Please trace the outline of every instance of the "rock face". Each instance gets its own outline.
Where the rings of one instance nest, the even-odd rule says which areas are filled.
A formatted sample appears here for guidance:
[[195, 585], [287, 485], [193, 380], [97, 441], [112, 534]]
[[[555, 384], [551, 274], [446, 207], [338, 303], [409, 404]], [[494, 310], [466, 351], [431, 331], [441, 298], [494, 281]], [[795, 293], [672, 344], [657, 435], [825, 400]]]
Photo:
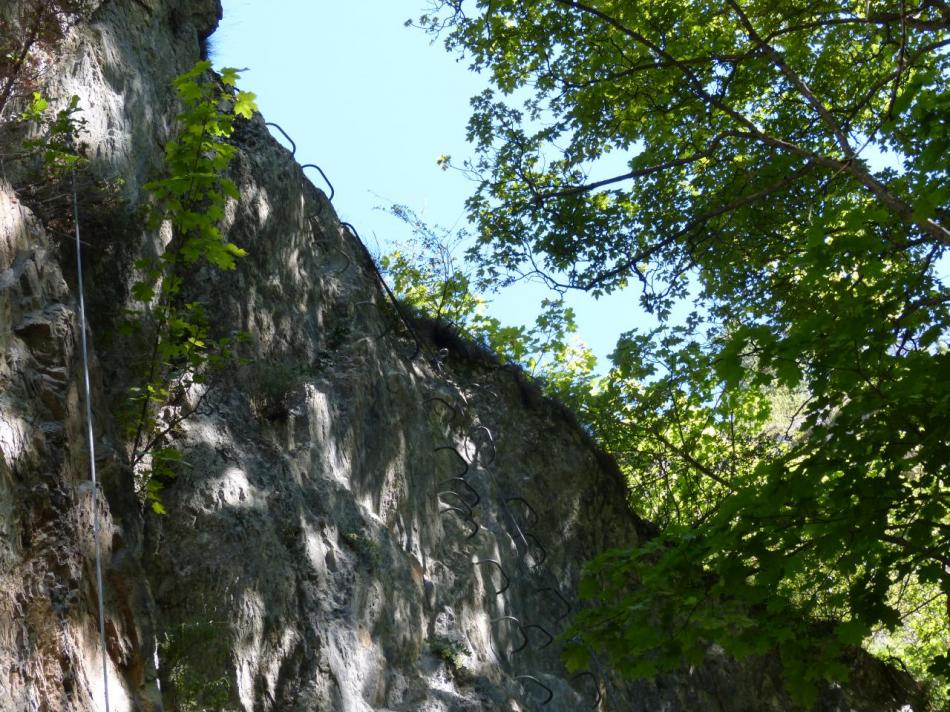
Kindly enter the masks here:
[[[195, 296], [206, 302], [220, 329], [250, 332], [249, 364], [182, 396], [175, 408], [201, 407], [175, 433], [185, 464], [162, 494], [168, 516], [144, 515], [108, 405], [128, 377], [127, 360], [108, 340], [127, 300], [129, 264], [156, 240], [135, 221], [143, 184], [162, 170], [162, 147], [175, 129], [170, 80], [193, 64], [221, 13], [216, 0], [110, 0], [70, 31], [43, 88], [50, 97], [80, 96], [92, 173], [79, 192], [93, 337], [93, 398], [101, 491], [89, 486], [72, 248], [62, 234], [69, 202], [19, 202], [23, 169], [10, 168], [0, 186], [0, 710], [103, 710], [103, 693], [91, 522], [94, 504], [102, 514], [109, 693], [113, 710], [575, 710], [789, 710], [775, 660], [732, 661], [712, 653], [706, 666], [647, 683], [623, 683], [599, 667], [572, 677], [562, 667], [558, 637], [574, 609], [582, 563], [607, 547], [634, 545], [650, 528], [627, 511], [620, 474], [561, 409], [542, 398], [518, 373], [495, 364], [421, 323], [411, 332], [396, 318], [365, 250], [285, 149], [271, 138], [260, 116], [239, 126], [232, 174], [242, 193], [224, 219], [228, 237], [250, 253], [233, 272], [195, 274]], [[862, 657], [852, 690], [827, 689], [820, 710], [912, 710], [900, 677]]]

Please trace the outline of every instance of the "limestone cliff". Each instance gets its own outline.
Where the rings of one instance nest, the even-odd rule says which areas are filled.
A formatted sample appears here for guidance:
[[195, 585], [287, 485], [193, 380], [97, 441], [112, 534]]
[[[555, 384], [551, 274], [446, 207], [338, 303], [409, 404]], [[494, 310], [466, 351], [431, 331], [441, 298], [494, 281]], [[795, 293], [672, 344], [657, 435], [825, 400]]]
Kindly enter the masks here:
[[[260, 116], [239, 126], [232, 174], [242, 193], [224, 219], [228, 237], [250, 253], [233, 272], [196, 272], [194, 296], [207, 303], [220, 329], [250, 333], [249, 363], [183, 395], [171, 409], [202, 405], [175, 433], [185, 464], [162, 494], [168, 516], [144, 515], [109, 407], [128, 380], [126, 357], [109, 339], [128, 299], [130, 264], [160, 238], [141, 227], [142, 184], [159, 173], [176, 112], [169, 82], [194, 63], [221, 13], [215, 0], [102, 0], [65, 36], [41, 81], [48, 97], [80, 96], [90, 166], [80, 179], [79, 202], [93, 333], [93, 396], [102, 487], [95, 493], [87, 483], [75, 285], [69, 200], [24, 189], [29, 167], [5, 164], [0, 193], [0, 710], [103, 710], [91, 520], [92, 506], [102, 508], [109, 692], [114, 710], [604, 710], [791, 710], [774, 660], [734, 662], [712, 652], [708, 664], [648, 683], [623, 683], [600, 666], [573, 677], [561, 666], [559, 635], [577, 604], [575, 593], [582, 563], [606, 547], [632, 545], [650, 529], [627, 511], [620, 474], [562, 410], [541, 398], [520, 375], [460, 348], [444, 349], [421, 324], [411, 334], [395, 316], [364, 248], [284, 148], [271, 138]], [[905, 678], [862, 657], [856, 665], [853, 689], [825, 689], [820, 710], [911, 710]]]

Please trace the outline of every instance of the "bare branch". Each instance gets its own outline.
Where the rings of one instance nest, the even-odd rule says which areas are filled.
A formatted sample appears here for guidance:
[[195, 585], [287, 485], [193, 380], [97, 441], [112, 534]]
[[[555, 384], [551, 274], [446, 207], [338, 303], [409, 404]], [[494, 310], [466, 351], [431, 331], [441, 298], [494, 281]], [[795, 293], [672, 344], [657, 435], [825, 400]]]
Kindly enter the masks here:
[[168, 434], [189, 418], [198, 412], [205, 399], [210, 392], [211, 388], [207, 387], [201, 394], [191, 409], [179, 414], [170, 420], [165, 428], [156, 432], [152, 436], [140, 451], [134, 451], [131, 460], [131, 464], [134, 468], [147, 454], [152, 453], [159, 442]]
[[[879, 13], [866, 17], [854, 16], [832, 17], [788, 26], [777, 29], [769, 34], [765, 39], [770, 42], [779, 37], [797, 32], [844, 25], [858, 25], [889, 26], [901, 20], [901, 13]], [[914, 15], [920, 12], [926, 6], [922, 5], [915, 8], [906, 13], [907, 23], [911, 28], [924, 31], [937, 32], [947, 29], [950, 25], [950, 18], [945, 17], [941, 19], [931, 21], [915, 19]]]
[[903, 549], [906, 553], [911, 554], [922, 553], [926, 556], [940, 562], [946, 567], [950, 568], [950, 556], [932, 548], [922, 548], [912, 543], [903, 537], [886, 534], [883, 533], [879, 535], [880, 540], [897, 545]]
[[620, 71], [602, 75], [582, 82], [572, 82], [565, 80], [563, 85], [573, 88], [587, 88], [605, 81], [614, 81], [632, 76], [641, 72], [655, 70], [668, 69], [683, 65], [692, 65], [705, 66], [717, 61], [726, 64], [732, 64], [740, 62], [746, 58], [749, 54], [731, 54], [717, 55], [711, 54], [682, 59], [675, 62], [664, 60], [639, 63]]
[[550, 198], [563, 197], [591, 191], [609, 185], [633, 179], [644, 177], [673, 168], [690, 164], [712, 155], [724, 138], [728, 137], [729, 133], [719, 133], [711, 139], [707, 148], [685, 157], [631, 171], [624, 174], [586, 184], [574, 186], [555, 191], [541, 193], [535, 198], [536, 204]]
[[667, 438], [659, 432], [654, 430], [648, 430], [649, 434], [653, 437], [668, 450], [682, 459], [700, 474], [708, 478], [713, 480], [725, 488], [734, 493], [738, 491], [735, 486], [723, 478], [707, 466], [697, 460], [684, 448], [679, 447], [674, 444]]
[[[860, 110], [864, 108], [885, 85], [891, 81], [898, 79], [902, 71], [898, 69], [879, 78], [868, 90], [864, 95], [849, 111], [851, 118], [857, 115]], [[950, 45], [950, 37], [943, 40], [923, 46], [913, 53], [909, 58], [905, 58], [903, 71], [910, 67], [914, 66], [919, 59], [925, 55], [946, 46]]]
[[900, 84], [901, 77], [905, 69], [905, 56], [907, 44], [907, 21], [905, 0], [901, 0], [901, 40], [898, 52], [897, 64], [897, 68], [894, 74], [894, 79], [887, 108], [885, 112], [885, 117], [889, 120], [893, 119], [893, 109], [897, 96]]

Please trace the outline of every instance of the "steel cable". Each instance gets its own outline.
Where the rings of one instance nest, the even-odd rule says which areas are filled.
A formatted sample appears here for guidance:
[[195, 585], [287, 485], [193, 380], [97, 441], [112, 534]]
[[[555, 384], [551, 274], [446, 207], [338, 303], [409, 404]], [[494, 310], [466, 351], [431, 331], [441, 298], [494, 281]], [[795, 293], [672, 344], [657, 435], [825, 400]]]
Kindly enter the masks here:
[[98, 598], [99, 631], [100, 643], [102, 649], [103, 689], [105, 712], [110, 710], [108, 686], [108, 658], [105, 628], [104, 593], [102, 571], [102, 558], [99, 532], [100, 528], [98, 488], [95, 449], [87, 335], [87, 327], [84, 290], [77, 188], [74, 168], [72, 174], [72, 195], [76, 250], [77, 281], [79, 301], [79, 314], [85, 401], [85, 410], [93, 501], [92, 502], [94, 548], [95, 555], [96, 583]]

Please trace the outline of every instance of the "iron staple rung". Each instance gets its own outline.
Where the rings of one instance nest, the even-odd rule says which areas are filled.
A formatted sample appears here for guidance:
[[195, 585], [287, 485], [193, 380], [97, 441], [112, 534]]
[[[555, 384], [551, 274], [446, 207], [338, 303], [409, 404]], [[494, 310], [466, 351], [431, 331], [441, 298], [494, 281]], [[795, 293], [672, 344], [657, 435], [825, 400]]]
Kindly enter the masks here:
[[602, 701], [602, 695], [600, 689], [600, 683], [596, 676], [591, 671], [583, 671], [572, 676], [569, 680], [572, 682], [584, 676], [588, 676], [593, 680], [595, 696], [595, 701], [591, 709], [597, 709]]
[[549, 592], [559, 599], [565, 608], [564, 612], [554, 620], [556, 623], [567, 617], [571, 613], [572, 607], [570, 603], [559, 591], [552, 587], [544, 587], [536, 590], [535, 593], [538, 594]]
[[491, 564], [496, 566], [504, 579], [504, 584], [502, 588], [495, 592], [496, 596], [504, 593], [510, 587], [510, 578], [504, 570], [501, 563], [494, 559], [485, 559], [481, 560], [477, 560], [472, 562], [476, 567], [483, 564]]
[[539, 630], [547, 639], [547, 640], [544, 644], [539, 646], [542, 650], [552, 644], [554, 640], [554, 636], [541, 625], [532, 623], [533, 624], [527, 624], [523, 626], [523, 630], [526, 631], [530, 628], [534, 628]]
[[446, 406], [453, 413], [453, 417], [456, 417], [461, 420], [463, 416], [461, 412], [461, 408], [450, 403], [440, 396], [436, 395], [426, 398], [424, 402], [439, 402]]
[[[312, 168], [318, 171], [321, 176], [326, 183], [330, 190], [330, 193], [327, 199], [331, 203], [335, 195], [335, 190], [332, 184], [323, 170], [316, 164], [309, 163], [301, 166], [301, 170]], [[318, 212], [322, 211], [322, 205], [321, 203]]]
[[[525, 530], [523, 534], [526, 540], [529, 538], [533, 541], [536, 548], [540, 550], [541, 555], [540, 560], [537, 561], [536, 566], [541, 566], [546, 561], [547, 555], [546, 549], [541, 544], [537, 537], [530, 532]], [[530, 553], [530, 547], [525, 553]]]
[[464, 470], [460, 473], [456, 473], [455, 477], [463, 478], [469, 472], [469, 463], [459, 452], [454, 446], [448, 445], [435, 447], [433, 452], [437, 452], [445, 450], [450, 450], [457, 456], [464, 466]]
[[441, 490], [437, 492], [437, 497], [441, 497], [445, 495], [454, 495], [465, 510], [467, 511], [470, 518], [473, 516], [473, 509], [466, 499], [459, 493], [453, 490]]
[[527, 680], [532, 682], [541, 687], [546, 691], [547, 695], [546, 699], [540, 703], [541, 707], [547, 705], [553, 698], [554, 694], [553, 690], [539, 680], [535, 677], [530, 675], [518, 675], [515, 679], [522, 680]]
[[498, 617], [490, 620], [490, 624], [493, 625], [505, 621], [511, 621], [516, 625], [522, 638], [522, 643], [516, 648], [512, 650], [510, 654], [513, 655], [521, 651], [530, 643], [524, 627], [516, 617], [509, 615]]
[[[439, 482], [438, 487], [450, 483], [458, 482], [470, 492], [475, 497], [475, 501], [467, 506], [473, 509], [480, 503], [481, 498], [477, 491], [462, 477], [456, 476]], [[459, 494], [461, 494], [454, 490], [449, 490]]]
[[439, 514], [441, 515], [450, 512], [455, 512], [461, 515], [462, 520], [472, 525], [474, 528], [472, 532], [466, 536], [466, 540], [470, 539], [478, 533], [481, 527], [474, 519], [472, 515], [459, 507], [450, 506], [440, 510]]
[[340, 222], [340, 226], [346, 228], [357, 241], [363, 249], [364, 253], [386, 294], [393, 306], [403, 325], [413, 340], [415, 345], [415, 349], [408, 360], [412, 362], [422, 351], [422, 343], [418, 336], [406, 317], [398, 300], [379, 270], [375, 262], [366, 248], [356, 228], [350, 222]]
[[[468, 436], [475, 449], [475, 458], [479, 461], [482, 466], [487, 467], [493, 463], [497, 455], [497, 452], [491, 431], [485, 426], [478, 426], [469, 431]], [[481, 449], [472, 433], [484, 432], [487, 436], [487, 443], [491, 449], [491, 458], [486, 462], [481, 462], [480, 456]]]
[[292, 157], [295, 156], [296, 150], [296, 144], [290, 137], [283, 129], [280, 125], [274, 122], [265, 122], [265, 126], [272, 127], [276, 128], [284, 137], [291, 145], [291, 153]]
[[536, 526], [540, 520], [539, 516], [531, 504], [524, 498], [520, 496], [516, 496], [512, 497], [509, 497], [504, 500], [506, 504], [513, 502], [519, 502], [524, 504], [528, 512], [533, 518], [533, 522], [529, 522], [529, 526]]

